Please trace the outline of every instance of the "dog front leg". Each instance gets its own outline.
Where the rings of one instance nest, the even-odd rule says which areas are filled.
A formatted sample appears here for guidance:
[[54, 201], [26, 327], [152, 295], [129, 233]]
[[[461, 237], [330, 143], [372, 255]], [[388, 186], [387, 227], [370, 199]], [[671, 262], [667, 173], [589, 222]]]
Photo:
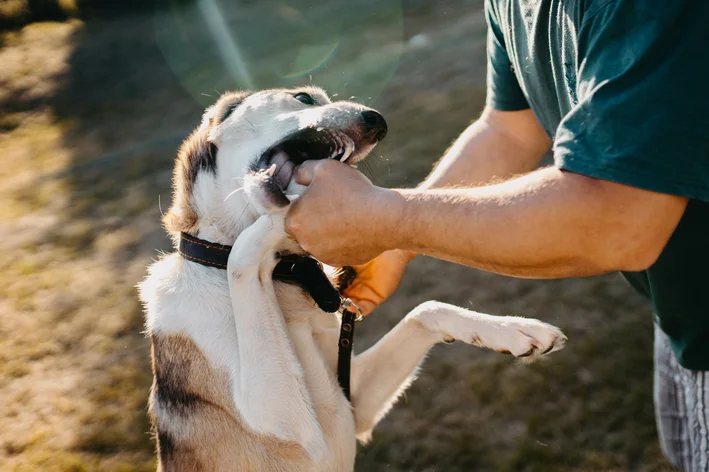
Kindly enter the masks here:
[[274, 436], [285, 441], [294, 441], [302, 445], [314, 460], [320, 460], [325, 453], [326, 447], [322, 430], [317, 420], [304, 379], [304, 374], [287, 334], [283, 315], [277, 302], [272, 280], [272, 272], [276, 264], [275, 251], [284, 238], [283, 217], [264, 215], [239, 236], [229, 256], [228, 271], [230, 293], [237, 333], [239, 356], [239, 378], [234, 390], [235, 401], [240, 413], [248, 425], [257, 432]]
[[358, 440], [365, 442], [370, 439], [372, 430], [389, 410], [399, 396], [414, 379], [417, 368], [430, 347], [439, 342], [459, 340], [476, 346], [512, 354], [517, 357], [534, 360], [545, 354], [562, 348], [566, 338], [557, 328], [534, 319], [515, 317], [494, 316], [475, 312], [444, 303], [432, 301], [421, 304], [413, 310], [375, 345], [353, 359], [352, 376], [352, 399]]
[[359, 441], [365, 443], [370, 440], [372, 430], [391, 408], [399, 396], [413, 381], [419, 365], [430, 348], [442, 339], [438, 334], [427, 329], [412, 316], [408, 315], [373, 346], [362, 353], [355, 356], [352, 361], [352, 405], [355, 418], [356, 436]]

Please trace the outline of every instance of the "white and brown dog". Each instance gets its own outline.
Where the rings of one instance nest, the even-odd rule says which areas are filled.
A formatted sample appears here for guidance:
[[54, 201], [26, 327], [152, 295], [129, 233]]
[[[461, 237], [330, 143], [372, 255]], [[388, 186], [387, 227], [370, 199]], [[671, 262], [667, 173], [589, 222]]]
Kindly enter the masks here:
[[154, 377], [149, 409], [158, 441], [159, 462], [162, 470], [207, 471], [340, 471], [353, 470], [357, 439], [367, 442], [374, 427], [412, 381], [425, 353], [437, 342], [455, 340], [531, 359], [561, 348], [566, 338], [557, 328], [533, 319], [492, 316], [433, 301], [418, 306], [371, 348], [352, 358], [350, 402], [337, 383], [337, 356], [341, 317], [318, 308], [310, 292], [291, 280], [274, 280], [273, 271], [282, 255], [304, 252], [284, 232], [283, 221], [290, 202], [305, 189], [292, 180], [294, 168], [306, 159], [334, 158], [352, 164], [364, 158], [387, 131], [382, 115], [357, 103], [331, 101], [320, 88], [225, 94], [205, 113], [201, 126], [184, 142], [175, 163], [173, 203], [163, 222], [176, 241], [181, 239], [208, 249], [227, 251], [222, 263], [179, 251], [165, 256], [149, 268], [149, 275], [139, 286], [146, 313], [146, 328], [151, 340]]

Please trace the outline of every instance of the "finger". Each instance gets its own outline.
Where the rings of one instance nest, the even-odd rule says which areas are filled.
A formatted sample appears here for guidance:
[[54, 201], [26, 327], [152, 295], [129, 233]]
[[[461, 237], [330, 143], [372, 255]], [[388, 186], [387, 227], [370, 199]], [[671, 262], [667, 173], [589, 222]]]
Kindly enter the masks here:
[[307, 186], [311, 184], [315, 173], [315, 169], [323, 162], [320, 160], [307, 160], [298, 166], [295, 172], [295, 179], [296, 183]]
[[371, 292], [373, 291], [367, 287], [364, 288], [355, 282], [343, 291], [343, 295], [357, 304], [362, 309], [364, 317], [372, 312], [384, 299]]
[[295, 240], [295, 233], [300, 229], [299, 220], [297, 215], [300, 207], [300, 198], [291, 203], [291, 204], [287, 214], [284, 221], [284, 229], [287, 234], [290, 238]]
[[352, 296], [351, 300], [361, 309], [363, 316], [367, 316], [372, 313], [372, 311], [379, 305], [372, 300], [368, 299], [360, 299]]
[[284, 221], [284, 229], [286, 233], [290, 239], [295, 239], [295, 236], [293, 232], [292, 221], [293, 220], [291, 216], [290, 215], [290, 211], [294, 210], [292, 208], [291, 208]]

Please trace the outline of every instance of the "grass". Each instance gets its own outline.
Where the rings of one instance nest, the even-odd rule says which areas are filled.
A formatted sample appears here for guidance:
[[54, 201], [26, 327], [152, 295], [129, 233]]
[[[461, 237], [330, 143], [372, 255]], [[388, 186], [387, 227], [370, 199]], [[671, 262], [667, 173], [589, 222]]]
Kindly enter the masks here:
[[[149, 355], [134, 287], [158, 249], [169, 249], [169, 242], [159, 227], [160, 211], [169, 205], [170, 165], [179, 141], [199, 120], [203, 103], [215, 100], [215, 88], [235, 85], [209, 53], [205, 37], [192, 41], [205, 51], [203, 58], [192, 56], [189, 33], [208, 30], [185, 21], [182, 64], [167, 62], [155, 39], [166, 32], [155, 27], [170, 18], [141, 11], [124, 16], [31, 24], [0, 34], [0, 175], [0, 233], [7, 249], [0, 254], [0, 401], [0, 470], [129, 471], [155, 470], [154, 451], [145, 409], [150, 382]], [[357, 470], [418, 471], [504, 471], [667, 470], [655, 436], [651, 392], [651, 319], [647, 305], [616, 276], [545, 282], [505, 278], [430, 259], [415, 260], [398, 294], [358, 328], [358, 351], [373, 343], [415, 305], [432, 298], [492, 313], [533, 316], [562, 327], [571, 340], [566, 349], [533, 366], [523, 366], [506, 357], [460, 345], [436, 347], [409, 393], [375, 431], [372, 444], [359, 450]], [[346, 36], [336, 59], [312, 71], [313, 80], [341, 98], [356, 95], [377, 107], [386, 116], [391, 132], [365, 170], [382, 186], [416, 185], [455, 136], [478, 115], [483, 105], [485, 23], [479, 2], [447, 1], [435, 4], [410, 0], [404, 3], [404, 18], [379, 19], [364, 28], [349, 15], [342, 23]], [[382, 46], [364, 52], [355, 47], [361, 31]], [[247, 20], [267, 7], [255, 2], [240, 12]], [[3, 2], [0, 15], [24, 8], [24, 1]], [[268, 77], [268, 60], [255, 64], [255, 76]], [[424, 34], [429, 42], [409, 48], [407, 39]], [[274, 18], [291, 13], [272, 8]]]

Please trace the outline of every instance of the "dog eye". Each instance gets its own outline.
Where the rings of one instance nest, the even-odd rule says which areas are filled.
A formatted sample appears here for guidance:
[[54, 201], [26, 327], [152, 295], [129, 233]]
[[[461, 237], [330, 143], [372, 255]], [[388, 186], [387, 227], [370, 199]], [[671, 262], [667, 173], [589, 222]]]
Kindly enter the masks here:
[[297, 100], [307, 105], [313, 105], [316, 103], [315, 102], [311, 96], [306, 93], [298, 93], [293, 97]]

